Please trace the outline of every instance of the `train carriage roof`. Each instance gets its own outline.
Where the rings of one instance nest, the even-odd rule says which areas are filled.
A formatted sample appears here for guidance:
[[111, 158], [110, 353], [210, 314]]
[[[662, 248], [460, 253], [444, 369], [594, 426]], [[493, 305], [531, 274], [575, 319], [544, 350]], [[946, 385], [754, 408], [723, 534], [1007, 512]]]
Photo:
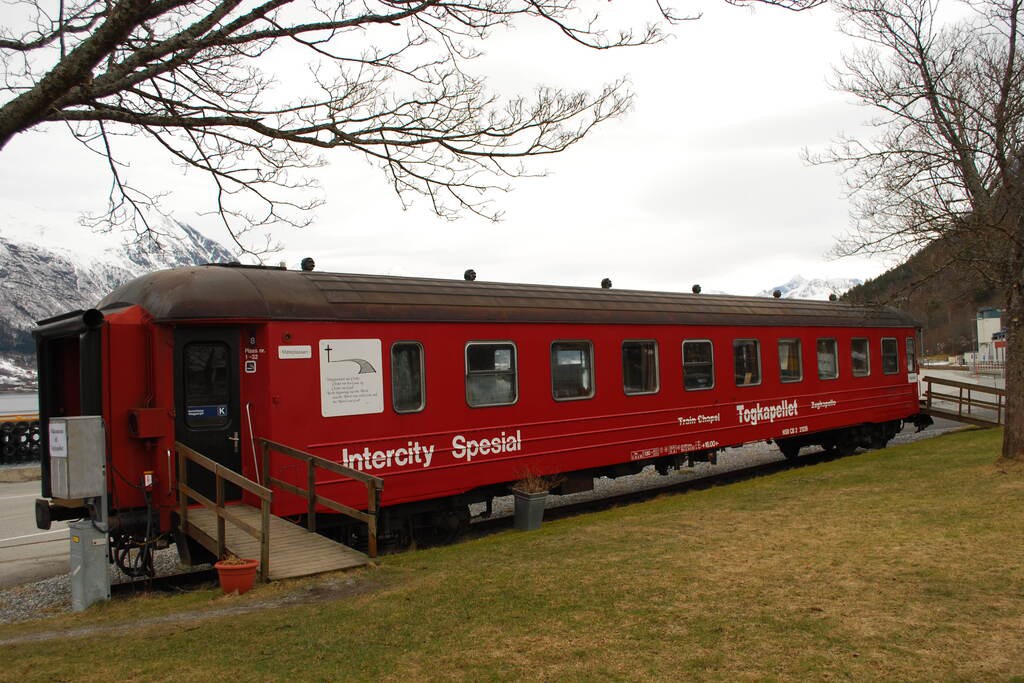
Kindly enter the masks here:
[[486, 322], [725, 325], [758, 326], [916, 327], [914, 319], [892, 308], [858, 306], [842, 302], [818, 301], [486, 282], [300, 271], [233, 265], [212, 265], [166, 270], [144, 275], [119, 287], [98, 304], [102, 310], [138, 304], [159, 321], [218, 319], [261, 320]]

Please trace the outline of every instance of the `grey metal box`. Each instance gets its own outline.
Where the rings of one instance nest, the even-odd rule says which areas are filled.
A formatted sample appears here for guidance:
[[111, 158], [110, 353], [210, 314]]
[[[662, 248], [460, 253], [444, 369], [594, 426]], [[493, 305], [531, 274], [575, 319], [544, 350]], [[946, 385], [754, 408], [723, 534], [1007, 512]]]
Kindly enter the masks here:
[[102, 417], [98, 416], [49, 418], [48, 426], [49, 448], [52, 496], [56, 498], [73, 499], [103, 496], [105, 489], [105, 438]]
[[96, 602], [110, 599], [110, 586], [108, 552], [108, 538], [106, 533], [95, 528], [91, 520], [69, 522], [70, 538], [70, 571], [72, 594], [72, 607], [74, 611], [82, 611]]

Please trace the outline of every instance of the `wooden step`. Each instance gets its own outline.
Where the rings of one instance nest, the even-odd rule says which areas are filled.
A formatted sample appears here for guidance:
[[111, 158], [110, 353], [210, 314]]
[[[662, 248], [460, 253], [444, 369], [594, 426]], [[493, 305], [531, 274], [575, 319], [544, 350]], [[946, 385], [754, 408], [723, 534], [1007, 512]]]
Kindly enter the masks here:
[[[279, 517], [270, 516], [270, 547], [269, 580], [291, 578], [364, 566], [373, 562], [367, 555], [315, 533]], [[225, 544], [227, 551], [241, 558], [260, 559], [259, 541], [229, 523], [225, 527]], [[188, 510], [188, 521], [216, 543], [217, 536], [217, 516], [206, 508], [194, 508]], [[258, 530], [260, 526], [260, 510], [244, 504], [230, 506], [230, 512]]]

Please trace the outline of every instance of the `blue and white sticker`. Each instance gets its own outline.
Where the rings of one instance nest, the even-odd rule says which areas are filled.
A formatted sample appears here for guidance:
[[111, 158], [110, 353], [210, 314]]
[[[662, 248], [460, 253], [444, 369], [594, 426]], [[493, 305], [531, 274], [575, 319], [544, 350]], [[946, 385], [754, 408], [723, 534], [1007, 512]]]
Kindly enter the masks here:
[[192, 406], [187, 406], [187, 413], [188, 417], [193, 418], [228, 417], [228, 407], [225, 403], [218, 405]]

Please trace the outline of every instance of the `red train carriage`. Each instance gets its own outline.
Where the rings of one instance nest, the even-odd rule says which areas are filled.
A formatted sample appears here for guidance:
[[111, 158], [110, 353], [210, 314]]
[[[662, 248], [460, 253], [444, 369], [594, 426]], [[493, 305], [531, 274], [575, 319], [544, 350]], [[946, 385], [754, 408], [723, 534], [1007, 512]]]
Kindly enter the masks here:
[[[660, 472], [715, 455], [720, 448], [772, 438], [789, 458], [809, 444], [842, 450], [882, 446], [909, 420], [919, 420], [914, 322], [894, 310], [820, 302], [319, 273], [234, 265], [175, 269], [144, 276], [115, 290], [97, 307], [39, 323], [40, 417], [102, 415], [106, 426], [109, 502], [112, 526], [134, 533], [165, 534], [176, 525], [176, 440], [251, 479], [266, 482], [256, 442], [266, 438], [384, 478], [380, 534], [400, 535], [409, 529], [457, 527], [468, 519], [467, 504], [489, 500], [526, 474], [564, 474], [561, 493], [589, 488], [595, 476], [629, 475], [652, 463]], [[318, 484], [318, 493], [351, 506], [367, 505], [363, 484], [335, 475]], [[276, 455], [269, 464], [272, 477], [304, 486], [305, 468]], [[276, 490], [272, 512], [281, 516], [306, 513], [306, 499]], [[39, 521], [82, 513], [73, 500], [40, 501]], [[50, 498], [49, 451], [44, 451], [43, 495]]]

